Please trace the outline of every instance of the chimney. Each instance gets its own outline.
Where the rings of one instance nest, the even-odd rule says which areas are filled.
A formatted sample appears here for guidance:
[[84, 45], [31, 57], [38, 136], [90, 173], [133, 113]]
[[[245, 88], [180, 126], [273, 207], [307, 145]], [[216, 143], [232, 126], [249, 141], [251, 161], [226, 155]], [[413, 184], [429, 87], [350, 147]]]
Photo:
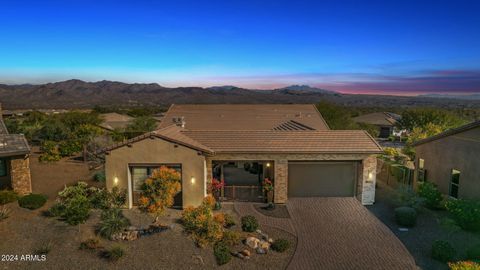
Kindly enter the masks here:
[[181, 117], [176, 117], [172, 118], [173, 123], [178, 126], [184, 128], [185, 128], [186, 122], [184, 117], [183, 116]]

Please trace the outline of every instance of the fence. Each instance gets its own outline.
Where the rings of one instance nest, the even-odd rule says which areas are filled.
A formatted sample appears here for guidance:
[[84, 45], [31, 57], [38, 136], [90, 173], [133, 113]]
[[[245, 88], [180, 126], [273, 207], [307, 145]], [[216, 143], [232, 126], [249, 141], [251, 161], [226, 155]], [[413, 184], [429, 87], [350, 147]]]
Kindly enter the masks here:
[[380, 166], [380, 171], [378, 175], [377, 174], [377, 179], [385, 183], [393, 188], [399, 187], [400, 185], [412, 187], [414, 179], [414, 170], [406, 167], [403, 165], [388, 161], [380, 159], [378, 159], [378, 166]]
[[262, 189], [262, 187], [254, 185], [252, 186], [227, 185], [223, 187], [223, 199], [227, 201], [242, 201], [259, 202], [263, 202], [264, 200]]

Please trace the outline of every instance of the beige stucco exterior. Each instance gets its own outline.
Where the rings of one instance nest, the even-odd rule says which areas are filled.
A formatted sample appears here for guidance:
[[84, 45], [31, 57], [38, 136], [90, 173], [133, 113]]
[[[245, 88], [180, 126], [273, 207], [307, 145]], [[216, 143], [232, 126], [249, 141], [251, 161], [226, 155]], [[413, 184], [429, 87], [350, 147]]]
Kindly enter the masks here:
[[460, 182], [458, 194], [458, 198], [480, 199], [480, 127], [479, 127], [421, 144], [415, 147], [416, 155], [416, 168], [415, 186], [417, 186], [418, 174], [418, 163], [419, 159], [423, 159], [426, 172], [426, 177], [427, 181], [437, 184], [440, 191], [444, 194], [449, 194], [451, 175], [453, 169], [460, 171]]
[[[212, 180], [212, 161], [239, 161], [243, 160], [266, 161], [273, 161], [274, 171], [274, 203], [286, 203], [288, 196], [288, 161], [358, 161], [361, 166], [358, 166], [356, 196], [363, 204], [370, 204], [374, 202], [376, 167], [376, 160], [375, 155], [361, 154], [286, 154], [269, 153], [262, 154], [246, 153], [221, 153], [213, 155], [202, 155], [196, 150], [169, 142], [159, 138], [146, 138], [146, 139], [112, 150], [106, 155], [106, 184], [109, 189], [115, 186], [129, 190], [131, 184], [129, 166], [136, 164], [182, 164], [182, 190], [183, 206], [198, 206], [206, 194], [207, 182]], [[190, 182], [192, 177], [196, 178], [194, 183]], [[131, 196], [129, 206], [132, 205]]]
[[[205, 157], [198, 154], [198, 151], [157, 138], [148, 138], [134, 143], [129, 146], [125, 146], [112, 150], [106, 157], [105, 170], [106, 168], [106, 185], [109, 190], [116, 185], [121, 189], [129, 190], [130, 173], [129, 166], [136, 164], [182, 164], [182, 196], [183, 206], [195, 206], [200, 204], [205, 195]], [[129, 195], [130, 208], [133, 202]], [[192, 184], [192, 176], [195, 180]]]

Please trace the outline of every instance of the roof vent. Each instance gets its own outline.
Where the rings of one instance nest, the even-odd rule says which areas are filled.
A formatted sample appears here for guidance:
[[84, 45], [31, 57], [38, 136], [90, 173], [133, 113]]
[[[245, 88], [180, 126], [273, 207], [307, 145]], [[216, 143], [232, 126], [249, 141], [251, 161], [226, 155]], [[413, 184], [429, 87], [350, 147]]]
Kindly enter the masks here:
[[183, 116], [181, 117], [173, 117], [172, 119], [173, 123], [180, 127], [185, 128], [186, 122], [184, 117]]

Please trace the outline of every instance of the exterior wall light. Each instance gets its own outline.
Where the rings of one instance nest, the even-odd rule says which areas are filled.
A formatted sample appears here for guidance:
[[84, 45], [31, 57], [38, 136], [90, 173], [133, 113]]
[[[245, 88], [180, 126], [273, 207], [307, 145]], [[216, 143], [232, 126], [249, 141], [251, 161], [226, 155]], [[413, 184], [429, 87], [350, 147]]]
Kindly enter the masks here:
[[266, 167], [270, 167], [271, 165], [268, 161], [266, 164]]
[[372, 180], [373, 179], [373, 175], [372, 172], [369, 172], [368, 177], [369, 180]]
[[118, 183], [118, 177], [114, 177], [114, 185], [116, 186]]
[[195, 177], [192, 176], [191, 179], [191, 184], [195, 184]]

